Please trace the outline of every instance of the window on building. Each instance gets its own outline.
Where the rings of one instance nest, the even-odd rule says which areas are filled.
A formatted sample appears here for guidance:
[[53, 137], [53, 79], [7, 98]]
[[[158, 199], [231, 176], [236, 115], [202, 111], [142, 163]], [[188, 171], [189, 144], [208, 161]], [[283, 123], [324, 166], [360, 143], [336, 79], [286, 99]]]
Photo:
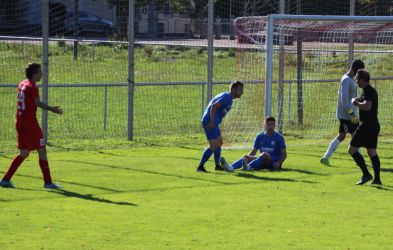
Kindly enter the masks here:
[[168, 3], [165, 3], [163, 7], [163, 11], [164, 15], [170, 15], [171, 13], [170, 3], [166, 2]]

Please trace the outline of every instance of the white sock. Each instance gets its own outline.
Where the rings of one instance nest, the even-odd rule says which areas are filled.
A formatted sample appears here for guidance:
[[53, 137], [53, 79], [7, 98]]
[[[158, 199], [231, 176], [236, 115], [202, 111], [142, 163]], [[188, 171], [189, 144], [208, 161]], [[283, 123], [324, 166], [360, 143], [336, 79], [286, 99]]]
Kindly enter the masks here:
[[328, 150], [327, 151], [323, 157], [324, 158], [329, 159], [331, 156], [335, 151], [338, 147], [341, 142], [336, 138], [330, 143]]
[[358, 148], [358, 151], [360, 155], [361, 153], [361, 148]]

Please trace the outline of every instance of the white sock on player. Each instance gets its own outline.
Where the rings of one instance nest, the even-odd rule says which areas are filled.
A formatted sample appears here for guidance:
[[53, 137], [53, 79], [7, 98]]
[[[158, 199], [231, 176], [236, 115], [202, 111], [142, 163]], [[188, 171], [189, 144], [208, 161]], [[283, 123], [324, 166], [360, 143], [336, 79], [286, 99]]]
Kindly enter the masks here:
[[328, 149], [324, 156], [322, 157], [328, 159], [331, 157], [331, 156], [335, 151], [338, 147], [341, 142], [336, 137], [330, 144]]

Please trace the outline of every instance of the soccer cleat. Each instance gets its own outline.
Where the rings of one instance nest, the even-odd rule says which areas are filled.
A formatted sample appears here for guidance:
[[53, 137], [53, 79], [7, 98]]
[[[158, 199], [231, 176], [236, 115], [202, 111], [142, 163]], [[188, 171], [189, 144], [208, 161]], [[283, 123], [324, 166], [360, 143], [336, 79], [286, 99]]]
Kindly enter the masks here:
[[247, 171], [251, 170], [247, 162], [246, 158], [243, 158], [242, 165], [242, 169], [243, 171]]
[[2, 180], [0, 182], [0, 186], [4, 188], [15, 188], [15, 187], [10, 181]]
[[372, 185], [382, 185], [382, 183], [380, 179], [375, 179], [369, 184]]
[[321, 158], [320, 161], [320, 163], [326, 166], [330, 166], [330, 164], [329, 159], [325, 158]]
[[203, 166], [199, 166], [197, 169], [197, 173], [198, 172], [208, 173], [208, 172]]
[[221, 165], [225, 171], [232, 172], [235, 170], [233, 168], [232, 165], [229, 165], [223, 156], [222, 158], [221, 156], [220, 164], [221, 162]]
[[225, 170], [220, 164], [216, 164], [215, 169], [215, 171], [225, 171]]
[[46, 183], [48, 184], [44, 184], [44, 188], [49, 189], [59, 189], [62, 187], [58, 185], [53, 183]]
[[355, 184], [358, 185], [362, 185], [369, 181], [373, 179], [374, 178], [370, 175], [366, 175], [368, 176], [362, 176], [362, 178]]

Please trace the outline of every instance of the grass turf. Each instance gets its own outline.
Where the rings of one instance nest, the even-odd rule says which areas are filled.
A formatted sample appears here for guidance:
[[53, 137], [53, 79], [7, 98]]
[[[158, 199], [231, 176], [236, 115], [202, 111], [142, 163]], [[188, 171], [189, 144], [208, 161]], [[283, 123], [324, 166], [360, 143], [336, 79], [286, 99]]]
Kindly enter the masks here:
[[[328, 168], [319, 164], [319, 158], [327, 147], [327, 143], [310, 146], [289, 146], [288, 159], [282, 172], [221, 173], [216, 171], [205, 175], [194, 171], [203, 150], [193, 147], [164, 147], [133, 144], [132, 147], [122, 146], [117, 149], [88, 151], [57, 151], [49, 148], [49, 158], [54, 180], [65, 188], [59, 191], [48, 191], [43, 189], [36, 153], [32, 155], [21, 167], [13, 180], [17, 189], [0, 189], [0, 241], [3, 248], [8, 249], [200, 249], [347, 249], [387, 249], [391, 247], [392, 219], [393, 212], [391, 200], [393, 176], [391, 151], [393, 147], [391, 142], [380, 142], [380, 154], [382, 165], [382, 180], [385, 185], [380, 188], [354, 185], [361, 173], [345, 152], [347, 141], [331, 159], [333, 166]], [[241, 150], [223, 150], [223, 155], [232, 162], [247, 151]], [[1, 175], [6, 169], [12, 156], [7, 154], [0, 157]], [[207, 165], [208, 170], [214, 170], [211, 160]]]

